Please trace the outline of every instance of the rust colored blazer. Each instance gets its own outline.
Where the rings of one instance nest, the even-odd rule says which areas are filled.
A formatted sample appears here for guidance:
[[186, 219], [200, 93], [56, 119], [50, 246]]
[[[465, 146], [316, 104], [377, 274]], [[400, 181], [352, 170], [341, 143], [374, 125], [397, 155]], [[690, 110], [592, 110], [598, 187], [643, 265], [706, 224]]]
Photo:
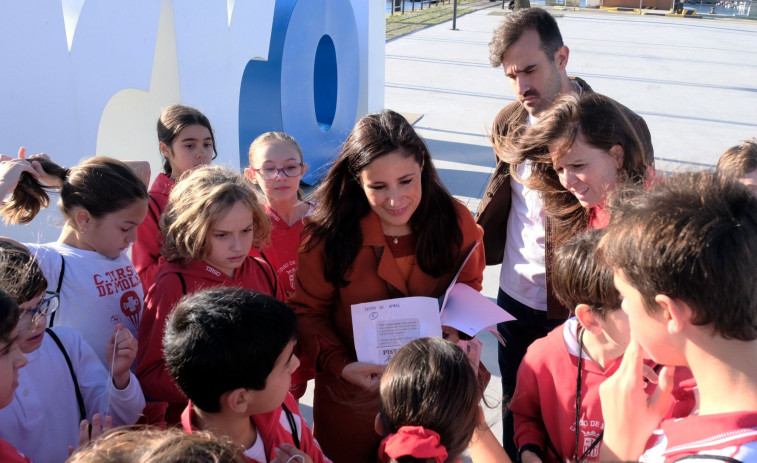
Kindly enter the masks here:
[[[316, 384], [314, 402], [314, 432], [326, 455], [335, 462], [375, 462], [380, 439], [374, 429], [374, 421], [378, 408], [378, 392], [370, 393], [341, 379], [341, 371], [347, 364], [357, 361], [354, 345], [351, 314], [351, 304], [392, 298], [387, 287], [387, 281], [406, 296], [440, 296], [454, 277], [454, 271], [436, 278], [425, 273], [417, 266], [412, 269], [407, 284], [402, 278], [386, 241], [378, 215], [371, 211], [360, 222], [363, 238], [363, 244], [347, 277], [348, 285], [338, 289], [324, 278], [325, 251], [322, 242], [308, 252], [299, 254], [295, 281], [296, 287], [288, 302], [294, 309], [300, 321], [299, 338], [303, 351], [316, 361]], [[483, 232], [464, 205], [456, 201], [458, 221], [463, 236], [460, 262], [476, 242], [482, 240]], [[478, 291], [482, 288], [485, 253], [481, 244], [467, 262], [458, 279]], [[376, 248], [381, 248], [380, 261], [377, 256]]]

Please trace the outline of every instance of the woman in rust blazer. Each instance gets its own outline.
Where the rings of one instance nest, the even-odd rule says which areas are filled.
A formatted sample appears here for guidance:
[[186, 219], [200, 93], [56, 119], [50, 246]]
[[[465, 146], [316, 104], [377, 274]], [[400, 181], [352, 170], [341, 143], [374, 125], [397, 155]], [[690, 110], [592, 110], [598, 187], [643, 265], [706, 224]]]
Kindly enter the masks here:
[[[299, 253], [295, 292], [289, 300], [300, 320], [300, 340], [304, 354], [315, 359], [317, 367], [314, 403], [314, 432], [326, 455], [336, 462], [375, 462], [380, 438], [373, 428], [378, 406], [378, 387], [383, 366], [358, 362], [355, 351], [350, 308], [351, 304], [408, 296], [441, 296], [474, 243], [481, 241], [483, 232], [465, 206], [451, 196], [439, 179], [426, 145], [403, 116], [387, 110], [361, 118], [345, 142], [339, 156], [315, 194], [316, 209], [305, 228], [305, 237]], [[478, 245], [457, 279], [480, 291], [485, 261], [483, 246]]]

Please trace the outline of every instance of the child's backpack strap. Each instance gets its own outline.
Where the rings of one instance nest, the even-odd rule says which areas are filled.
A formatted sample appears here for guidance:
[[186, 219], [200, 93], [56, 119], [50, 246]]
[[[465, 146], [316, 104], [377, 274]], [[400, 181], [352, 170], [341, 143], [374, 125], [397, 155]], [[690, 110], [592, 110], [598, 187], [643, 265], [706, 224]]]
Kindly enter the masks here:
[[67, 351], [58, 337], [50, 328], [46, 328], [46, 331], [57, 345], [62, 353], [68, 366], [74, 385], [80, 416], [80, 420], [86, 419], [86, 414], [84, 402], [82, 394], [80, 390], [77, 378], [73, 368], [73, 366]]
[[158, 225], [159, 227], [160, 219], [161, 214], [162, 216], [162, 211], [159, 204], [155, 198], [151, 195], [149, 195], [149, 199], [155, 206], [158, 212], [156, 214], [151, 207], [148, 207], [148, 210], [151, 215], [155, 221]]
[[[63, 279], [65, 271], [65, 260], [62, 254], [60, 254], [61, 260], [61, 268], [57, 285], [56, 293], [60, 294]], [[52, 312], [50, 319], [49, 326], [53, 326], [54, 319], [56, 314], [57, 310]], [[58, 339], [55, 336], [54, 339]]]
[[[278, 293], [278, 278], [276, 277], [276, 273], [273, 266], [261, 250], [259, 250], [262, 258], [265, 263], [269, 265], [267, 270], [258, 260], [253, 257], [253, 261], [260, 267], [264, 274], [268, 282], [270, 290], [272, 291], [271, 296], [276, 297]], [[273, 282], [269, 274], [269, 269], [273, 277]]]
[[183, 295], [186, 295], [187, 293], [187, 289], [185, 280], [182, 274], [178, 272], [175, 273], [180, 281], [182, 287], [182, 291]]
[[287, 407], [283, 402], [282, 404], [282, 408], [287, 417], [292, 433], [293, 442], [296, 448], [301, 450], [300, 447], [300, 441], [298, 433], [298, 429], [293, 414]]

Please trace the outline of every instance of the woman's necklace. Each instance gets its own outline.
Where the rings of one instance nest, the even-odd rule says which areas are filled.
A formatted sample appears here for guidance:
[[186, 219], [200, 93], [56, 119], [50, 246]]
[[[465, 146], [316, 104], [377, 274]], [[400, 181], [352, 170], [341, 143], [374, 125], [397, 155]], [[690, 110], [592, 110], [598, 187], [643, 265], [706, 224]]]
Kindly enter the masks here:
[[399, 235], [395, 235], [397, 236], [393, 236], [393, 242], [394, 244], [398, 244], [399, 239]]

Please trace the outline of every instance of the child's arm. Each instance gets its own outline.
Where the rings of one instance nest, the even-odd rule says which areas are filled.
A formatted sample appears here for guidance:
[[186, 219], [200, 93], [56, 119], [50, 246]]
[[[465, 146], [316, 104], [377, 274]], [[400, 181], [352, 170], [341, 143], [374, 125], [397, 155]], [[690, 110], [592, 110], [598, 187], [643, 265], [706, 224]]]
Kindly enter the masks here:
[[125, 164], [132, 170], [143, 183], [148, 188], [151, 175], [151, 169], [150, 165], [148, 161], [134, 160], [126, 160], [121, 162]]
[[158, 270], [160, 253], [164, 238], [159, 226], [161, 212], [152, 199], [148, 201], [148, 212], [143, 221], [137, 228], [137, 237], [132, 247], [132, 262], [142, 281], [144, 290], [147, 291], [154, 280]]
[[673, 368], [665, 367], [660, 372], [658, 386], [650, 396], [645, 392], [643, 350], [637, 341], [633, 338], [625, 353], [619, 368], [614, 374], [600, 385], [600, 396], [605, 426], [603, 441], [600, 453], [600, 461], [625, 461], [638, 460], [642, 453], [649, 437], [658, 426], [669, 405], [673, 383]]
[[114, 328], [113, 333], [107, 345], [105, 355], [106, 360], [109, 366], [112, 366], [113, 385], [120, 390], [125, 389], [129, 384], [131, 375], [130, 368], [136, 357], [138, 345], [137, 340], [132, 334], [119, 323]]
[[480, 405], [478, 408], [478, 418], [479, 423], [475, 430], [468, 448], [471, 459], [474, 463], [510, 463], [511, 461], [504, 449], [492, 432], [485, 420], [483, 409]]
[[177, 275], [169, 273], [160, 276], [155, 280], [145, 296], [144, 309], [140, 323], [138, 335], [139, 343], [137, 355], [136, 375], [146, 396], [156, 400], [174, 403], [182, 403], [188, 400], [176, 385], [166, 367], [163, 352], [162, 340], [168, 316], [183, 294], [180, 282]]
[[[131, 373], [126, 386], [123, 390], [116, 389], [110, 382], [111, 378], [107, 368], [79, 332], [69, 327], [56, 327], [53, 328], [70, 356], [81, 392], [87, 414], [99, 413], [111, 416], [116, 425], [130, 425], [135, 423], [139, 417], [145, 405], [144, 398], [139, 383]], [[65, 362], [61, 357], [62, 364], [59, 368], [67, 371]]]
[[[547, 433], [543, 417], [539, 383], [534, 369], [539, 365], [539, 356], [545, 352], [530, 349], [525, 356], [517, 372], [516, 388], [508, 405], [513, 416], [514, 440], [516, 447], [520, 449], [527, 445], [536, 446], [543, 451]], [[522, 457], [523, 461], [537, 462], [542, 460], [537, 453], [530, 451], [524, 451]], [[553, 410], [546, 413], [558, 413]]]

